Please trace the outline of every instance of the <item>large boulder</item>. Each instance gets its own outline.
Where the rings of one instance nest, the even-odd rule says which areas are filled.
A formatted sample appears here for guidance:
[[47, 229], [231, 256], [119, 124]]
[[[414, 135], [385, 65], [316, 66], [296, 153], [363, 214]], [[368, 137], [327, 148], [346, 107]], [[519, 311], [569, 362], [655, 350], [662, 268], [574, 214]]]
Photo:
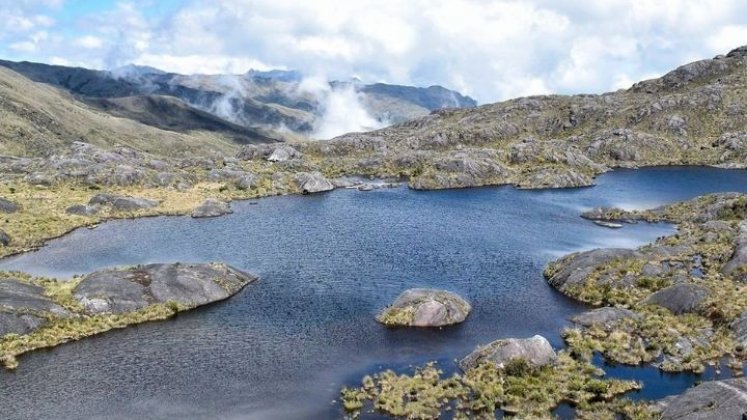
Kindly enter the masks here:
[[742, 378], [705, 382], [690, 389], [679, 395], [666, 398], [657, 404], [661, 414], [661, 418], [665, 420], [700, 420], [723, 419], [743, 419], [747, 409], [747, 380]]
[[173, 302], [190, 308], [225, 299], [236, 293], [249, 283], [256, 281], [256, 277], [224, 264], [213, 263], [207, 264], [192, 264], [174, 263], [172, 264], [151, 264], [137, 267], [108, 269], [92, 273], [84, 277], [73, 291], [73, 295], [85, 308], [87, 312], [92, 314], [105, 313], [120, 313], [138, 310], [152, 304]]
[[588, 311], [573, 317], [571, 320], [575, 323], [582, 326], [587, 327], [597, 326], [605, 328], [609, 328], [626, 319], [640, 319], [640, 315], [628, 309], [607, 307], [600, 308]]
[[637, 252], [629, 249], [607, 248], [571, 254], [560, 259], [550, 264], [545, 270], [544, 274], [550, 284], [560, 291], [566, 293], [570, 292], [574, 289], [584, 286], [588, 277], [593, 273], [598, 266], [617, 260], [631, 259], [641, 255]]
[[300, 173], [295, 176], [295, 181], [300, 191], [304, 194], [308, 194], [329, 191], [334, 189], [334, 185], [318, 172], [312, 172], [310, 173]]
[[376, 317], [377, 321], [390, 326], [439, 327], [463, 322], [471, 311], [471, 307], [469, 303], [457, 294], [444, 290], [416, 288], [407, 290], [400, 294], [393, 304], [385, 309]]
[[21, 210], [21, 206], [9, 200], [0, 197], [0, 213], [13, 213], [17, 212]]
[[555, 362], [557, 355], [547, 339], [540, 335], [536, 335], [530, 338], [520, 339], [513, 338], [497, 340], [485, 346], [479, 346], [470, 354], [459, 362], [460, 367], [465, 371], [473, 368], [483, 362], [491, 362], [499, 366], [504, 364], [512, 359], [523, 359], [533, 366], [544, 366]]
[[134, 211], [144, 209], [148, 209], [156, 206], [160, 203], [157, 201], [144, 198], [120, 195], [102, 193], [94, 195], [89, 201], [89, 205], [109, 206], [116, 211]]
[[17, 280], [0, 280], [0, 337], [10, 333], [27, 334], [47, 323], [47, 317], [64, 317], [71, 316], [69, 312], [44, 295], [44, 291], [42, 287]]
[[217, 199], [213, 198], [208, 198], [199, 206], [192, 211], [191, 216], [194, 218], [201, 218], [216, 217], [232, 213], [229, 203], [221, 201]]
[[707, 287], [690, 283], [678, 283], [660, 290], [647, 297], [642, 303], [647, 304], [654, 304], [666, 308], [676, 315], [693, 312], [697, 310], [701, 303], [709, 297], [711, 293]]

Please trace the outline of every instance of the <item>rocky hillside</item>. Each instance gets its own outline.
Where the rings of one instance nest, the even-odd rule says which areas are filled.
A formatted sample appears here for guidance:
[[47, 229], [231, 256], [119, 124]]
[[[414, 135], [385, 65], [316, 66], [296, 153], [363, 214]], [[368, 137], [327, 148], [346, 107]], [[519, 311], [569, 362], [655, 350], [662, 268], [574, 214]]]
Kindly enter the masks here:
[[[158, 98], [148, 100], [143, 103], [112, 102], [101, 105], [112, 109], [113, 113], [107, 113], [78, 100], [66, 92], [48, 85], [36, 83], [7, 68], [0, 67], [0, 155], [25, 156], [47, 156], [81, 141], [103, 147], [126, 146], [143, 151], [172, 156], [218, 153], [234, 153], [239, 144], [272, 141], [260, 133], [236, 126], [185, 106], [177, 100]], [[166, 107], [168, 111], [150, 125], [139, 122], [136, 114], [153, 107], [163, 107], [163, 102], [174, 101]], [[174, 127], [169, 123], [184, 119]]]
[[742, 168], [746, 166], [747, 146], [747, 47], [740, 47], [725, 55], [684, 65], [659, 78], [638, 83], [628, 89], [599, 95], [551, 96], [526, 97], [469, 109], [453, 109], [437, 111], [428, 116], [369, 133], [345, 135], [328, 141], [304, 145], [303, 153], [337, 172], [410, 176], [410, 187], [426, 189], [508, 184], [529, 188], [582, 186], [592, 184], [594, 176], [611, 168], [662, 165], [706, 164]]
[[[102, 71], [25, 62], [0, 61], [0, 66], [7, 67], [35, 81], [60, 87], [84, 99], [108, 112], [113, 109], [102, 98], [119, 102], [122, 97], [130, 104], [142, 102], [141, 95], [156, 95], [177, 98], [184, 102], [180, 107], [188, 106], [210, 114], [228, 123], [256, 130], [292, 132], [304, 136], [312, 135], [329, 110], [329, 98], [335, 94], [350, 92], [357, 106], [361, 106], [379, 126], [401, 122], [428, 114], [433, 110], [452, 107], [473, 107], [477, 104], [473, 99], [438, 86], [423, 88], [382, 84], [365, 85], [359, 82], [334, 82], [319, 87], [306, 84], [299, 72], [273, 71], [268, 72], [250, 71], [242, 75], [183, 75], [163, 72], [149, 67], [128, 66], [112, 71]], [[169, 112], [166, 108], [138, 107], [136, 113], [128, 113], [127, 116], [149, 125]]]

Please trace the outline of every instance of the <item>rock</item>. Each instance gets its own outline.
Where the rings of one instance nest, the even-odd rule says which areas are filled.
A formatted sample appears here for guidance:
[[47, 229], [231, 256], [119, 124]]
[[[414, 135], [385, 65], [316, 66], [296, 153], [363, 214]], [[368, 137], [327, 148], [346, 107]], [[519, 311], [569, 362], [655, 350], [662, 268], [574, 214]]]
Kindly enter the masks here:
[[30, 333], [44, 325], [47, 321], [43, 318], [35, 315], [23, 313], [7, 312], [0, 308], [0, 338], [7, 334], [12, 334], [25, 335]]
[[679, 395], [666, 398], [657, 404], [663, 420], [675, 419], [680, 420], [739, 419], [743, 419], [747, 408], [747, 380], [743, 378], [735, 378], [731, 379], [705, 382], [690, 389]]
[[9, 200], [0, 197], [0, 213], [13, 213], [17, 212], [21, 210], [21, 206]]
[[730, 324], [730, 327], [736, 338], [738, 342], [742, 344], [743, 347], [747, 348], [747, 311], [743, 311], [741, 315]]
[[730, 259], [722, 268], [721, 272], [726, 275], [736, 275], [737, 279], [743, 281], [747, 280], [747, 259], [747, 222], [742, 221], [739, 225], [739, 232], [735, 241], [735, 249]]
[[300, 173], [295, 176], [295, 182], [303, 194], [309, 194], [333, 190], [334, 188], [333, 184], [318, 172], [314, 172], [310, 173]]
[[570, 319], [575, 323], [585, 327], [598, 326], [606, 328], [610, 328], [620, 321], [627, 319], [641, 319], [640, 315], [630, 310], [622, 308], [604, 307], [585, 312]]
[[407, 290], [400, 294], [393, 304], [382, 311], [375, 319], [385, 325], [394, 326], [435, 327], [455, 324], [463, 322], [471, 311], [471, 307], [469, 303], [458, 295], [449, 291], [433, 289], [414, 288]]
[[194, 209], [191, 215], [194, 218], [202, 218], [215, 217], [233, 213], [230, 207], [229, 203], [221, 201], [217, 199], [213, 198], [207, 198], [201, 205]]
[[370, 184], [363, 184], [358, 187], [358, 190], [361, 191], [367, 192], [368, 191], [372, 191], [374, 190], [374, 186]]
[[476, 367], [479, 363], [487, 361], [492, 362], [500, 366], [512, 359], [521, 358], [525, 360], [530, 364], [536, 366], [544, 366], [555, 362], [557, 356], [547, 339], [540, 335], [536, 335], [526, 339], [517, 339], [513, 338], [497, 340], [485, 346], [478, 346], [476, 350], [459, 362], [460, 368], [465, 371]]
[[99, 210], [98, 206], [86, 205], [74, 205], [66, 208], [65, 212], [68, 214], [84, 216], [89, 216], [97, 214]]
[[284, 144], [260, 144], [256, 145], [247, 145], [237, 154], [237, 158], [243, 160], [252, 160], [258, 158], [263, 158], [266, 160], [273, 162], [284, 162], [289, 160], [303, 157], [303, 154], [290, 145]]
[[38, 173], [34, 173], [29, 175], [25, 178], [26, 182], [31, 185], [42, 186], [51, 186], [55, 181], [53, 177], [49, 175]]
[[12, 239], [6, 232], [0, 229], [0, 246], [8, 246], [10, 243]]
[[175, 263], [173, 264], [156, 264], [120, 269], [108, 269], [92, 273], [84, 277], [73, 291], [74, 297], [86, 308], [86, 312], [93, 314], [104, 313], [122, 313], [141, 309], [152, 304], [172, 302], [189, 307], [194, 307], [225, 299], [236, 293], [246, 285], [256, 280], [254, 276], [223, 264], [189, 264]]
[[747, 57], [747, 46], [741, 46], [727, 53], [726, 57], [729, 58], [743, 58]]
[[157, 201], [143, 198], [111, 194], [100, 193], [96, 195], [89, 200], [89, 205], [95, 205], [110, 206], [113, 210], [120, 211], [132, 211], [151, 208], [156, 206], [160, 203]]
[[545, 270], [545, 276], [550, 284], [560, 291], [566, 293], [571, 291], [571, 289], [581, 287], [585, 284], [587, 278], [593, 273], [597, 266], [619, 259], [631, 259], [641, 255], [637, 252], [629, 249], [608, 248], [610, 249], [600, 249], [579, 253], [574, 253], [564, 257], [550, 264]]
[[575, 188], [593, 185], [593, 179], [589, 176], [569, 168], [542, 168], [532, 171], [520, 179], [516, 186], [521, 189], [536, 189], [559, 188]]
[[645, 299], [642, 303], [647, 304], [654, 304], [668, 309], [676, 315], [693, 312], [697, 309], [700, 304], [710, 296], [710, 290], [706, 287], [689, 283], [680, 283], [667, 287], [656, 292]]
[[284, 145], [275, 148], [266, 159], [271, 162], [283, 162], [295, 158], [303, 156], [296, 150], [292, 147]]
[[0, 285], [0, 337], [10, 333], [21, 334], [27, 334], [45, 324], [47, 316], [66, 317], [70, 316], [69, 312], [44, 295], [44, 288], [16, 280], [1, 280]]

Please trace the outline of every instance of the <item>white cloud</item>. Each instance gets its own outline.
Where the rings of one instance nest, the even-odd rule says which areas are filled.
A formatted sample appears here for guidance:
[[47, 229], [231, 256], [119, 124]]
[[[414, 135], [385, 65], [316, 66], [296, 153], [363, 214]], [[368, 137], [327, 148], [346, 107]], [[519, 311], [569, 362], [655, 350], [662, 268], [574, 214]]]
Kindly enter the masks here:
[[79, 46], [83, 48], [94, 49], [100, 48], [104, 45], [104, 41], [102, 39], [95, 36], [88, 35], [88, 36], [79, 37], [74, 41], [75, 45]]
[[[290, 68], [332, 79], [347, 79], [356, 74], [365, 81], [423, 85], [439, 84], [465, 92], [486, 103], [519, 95], [547, 93], [601, 92], [629, 86], [636, 81], [660, 74], [688, 61], [724, 53], [747, 42], [747, 3], [742, 0], [707, 2], [700, 0], [581, 0], [570, 2], [551, 0], [321, 0], [305, 2], [294, 0], [242, 0], [188, 1], [169, 16], [155, 17], [147, 14], [144, 0], [119, 1], [109, 12], [77, 19], [78, 28], [60, 29], [47, 9], [61, 6], [61, 0], [26, 0], [0, 5], [0, 21], [15, 22], [0, 29], [0, 40], [6, 47], [6, 53], [18, 59], [62, 57], [68, 61], [112, 68], [133, 62], [183, 73], [242, 73], [249, 69]], [[48, 40], [34, 43], [30, 35], [43, 30], [50, 32]], [[74, 32], [85, 27], [85, 33]]]

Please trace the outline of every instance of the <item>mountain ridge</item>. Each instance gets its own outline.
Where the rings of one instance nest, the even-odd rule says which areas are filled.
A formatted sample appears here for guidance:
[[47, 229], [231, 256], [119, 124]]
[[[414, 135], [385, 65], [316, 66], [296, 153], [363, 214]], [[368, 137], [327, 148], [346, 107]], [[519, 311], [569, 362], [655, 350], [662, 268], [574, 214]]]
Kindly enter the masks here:
[[[210, 75], [202, 74], [186, 75], [166, 72], [146, 66], [128, 65], [109, 71], [37, 63], [0, 60], [0, 65], [20, 73], [34, 81], [54, 85], [86, 99], [108, 99], [144, 95], [156, 95], [176, 97], [197, 110], [209, 113], [232, 124], [266, 132], [288, 132], [304, 137], [312, 136], [327, 111], [325, 102], [329, 97], [350, 88], [356, 93], [351, 106], [359, 106], [381, 125], [396, 123], [427, 114], [433, 110], [451, 106], [468, 107], [477, 105], [473, 99], [439, 86], [424, 88], [377, 83], [370, 85], [346, 82], [328, 82], [326, 86], [307, 87], [300, 72], [279, 70], [267, 71], [249, 71], [240, 75]], [[152, 116], [139, 121], [150, 125]], [[282, 134], [270, 134], [270, 137], [283, 138]]]

